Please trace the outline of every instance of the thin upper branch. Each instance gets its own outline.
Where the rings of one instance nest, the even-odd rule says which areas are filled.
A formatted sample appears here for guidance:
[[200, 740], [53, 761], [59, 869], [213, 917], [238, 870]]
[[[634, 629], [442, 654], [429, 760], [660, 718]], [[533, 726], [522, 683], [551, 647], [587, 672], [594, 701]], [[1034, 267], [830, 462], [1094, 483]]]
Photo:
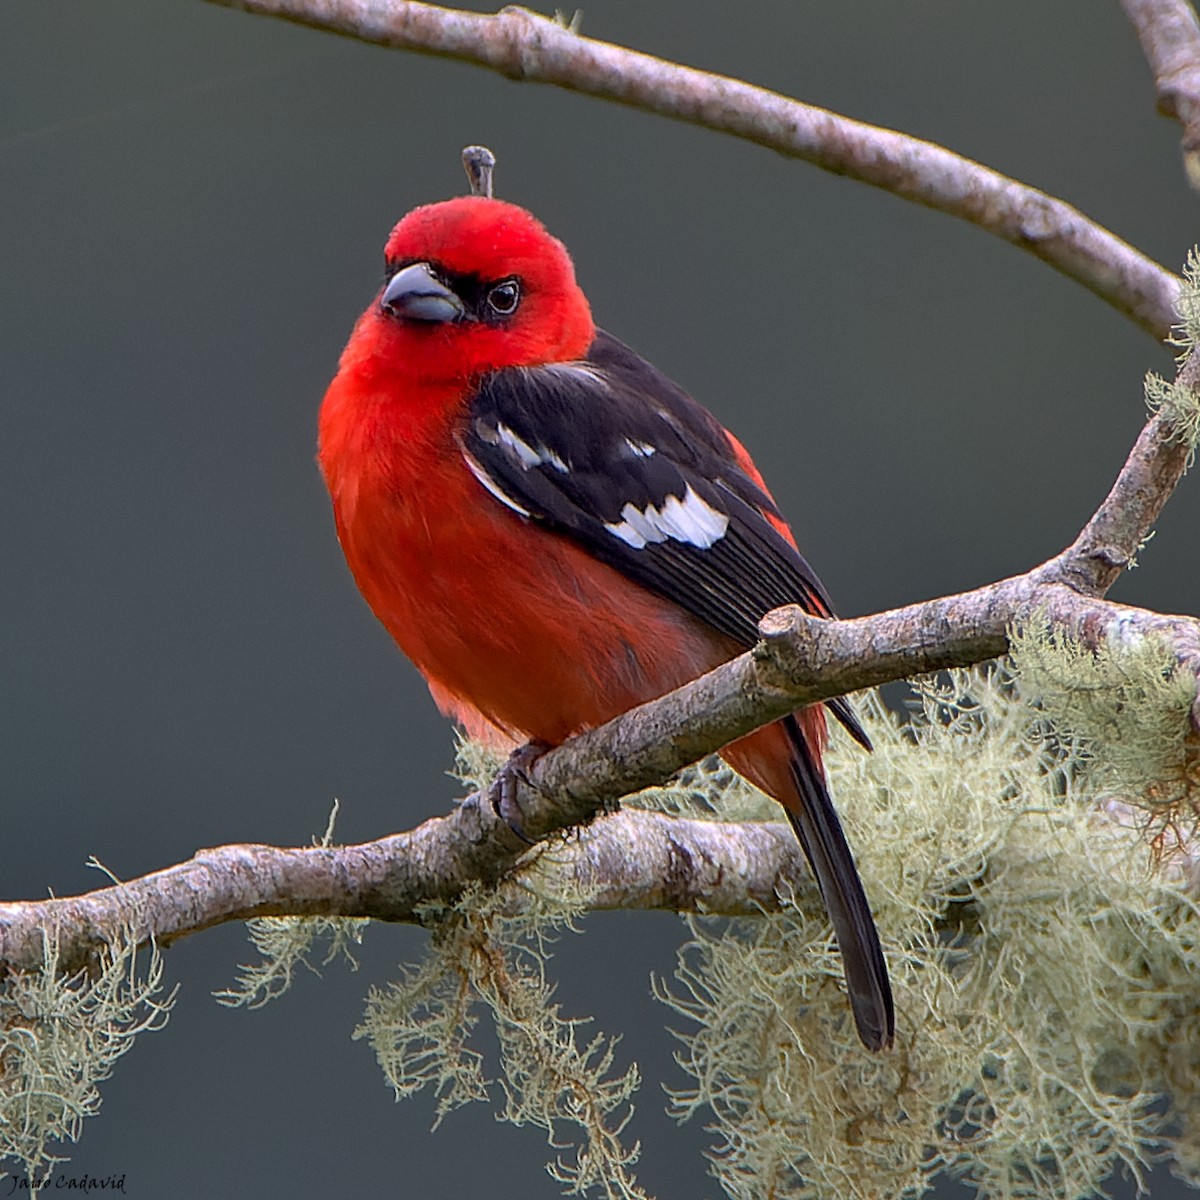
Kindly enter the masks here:
[[1178, 121], [1183, 129], [1181, 147], [1185, 171], [1192, 189], [1200, 191], [1200, 23], [1192, 6], [1185, 0], [1121, 0], [1124, 11], [1133, 24], [1154, 76], [1158, 112]]
[[1091, 291], [1162, 340], [1174, 323], [1178, 278], [1065, 202], [935, 144], [808, 105], [763, 88], [578, 35], [560, 23], [517, 7], [486, 15], [398, 0], [209, 0], [222, 6], [276, 16], [385, 46], [448, 57], [484, 66], [516, 80], [551, 84], [737, 136], [968, 221], [1032, 253]]
[[[1176, 424], [1176, 418], [1169, 410], [1161, 410], [1146, 423], [1109, 493], [1072, 545], [1040, 570], [1039, 579], [1063, 581], [1085, 596], [1103, 596], [1132, 561], [1151, 532], [1159, 514], [1189, 466], [1195, 448]], [[1180, 367], [1176, 382], [1195, 393], [1200, 389], [1200, 357], [1192, 353]]]

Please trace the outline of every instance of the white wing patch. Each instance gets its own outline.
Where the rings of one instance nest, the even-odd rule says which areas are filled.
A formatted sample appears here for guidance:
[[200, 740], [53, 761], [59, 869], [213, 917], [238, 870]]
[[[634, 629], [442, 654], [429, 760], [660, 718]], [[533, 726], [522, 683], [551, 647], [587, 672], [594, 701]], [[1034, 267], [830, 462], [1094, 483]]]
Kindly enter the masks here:
[[484, 487], [491, 494], [504, 505], [517, 513], [529, 518], [532, 514], [504, 492], [487, 473], [477, 460], [469, 453], [464, 448], [460, 447], [465, 463], [473, 475]]
[[642, 441], [626, 438], [624, 440], [629, 452], [635, 457], [648, 458], [652, 456], [656, 453], [656, 448], [651, 444]]
[[528, 370], [535, 372], [553, 375], [568, 379], [572, 378], [608, 389], [609, 383], [603, 372], [588, 362], [567, 362], [565, 363], [548, 363]]
[[605, 529], [637, 550], [672, 539], [707, 550], [725, 535], [730, 518], [707, 504], [689, 484], [683, 497], [669, 495], [661, 508], [650, 505], [640, 511], [630, 502], [621, 510], [622, 521], [616, 523], [605, 523]]
[[523, 470], [529, 470], [546, 464], [561, 473], [567, 473], [569, 468], [566, 462], [553, 450], [540, 443], [533, 447], [506, 425], [501, 423], [496, 426], [494, 432], [488, 429], [478, 428], [479, 436], [491, 444], [504, 446], [514, 454]]

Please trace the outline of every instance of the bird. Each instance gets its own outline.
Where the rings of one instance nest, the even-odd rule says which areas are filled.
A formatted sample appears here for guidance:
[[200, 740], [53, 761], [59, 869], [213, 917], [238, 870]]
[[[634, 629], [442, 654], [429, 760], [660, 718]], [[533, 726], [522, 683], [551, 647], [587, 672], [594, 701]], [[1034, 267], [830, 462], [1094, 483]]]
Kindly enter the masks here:
[[[830, 601], [743, 444], [677, 384], [596, 323], [566, 247], [523, 207], [493, 197], [491, 152], [470, 147], [464, 153], [471, 193], [416, 207], [399, 221], [385, 243], [385, 281], [353, 328], [319, 411], [318, 455], [345, 560], [368, 606], [426, 680], [438, 708], [470, 731], [546, 749], [682, 685], [753, 646], [764, 614], [791, 603], [820, 618], [834, 615]], [[733, 769], [782, 805], [814, 874], [840, 952], [855, 1028], [864, 1046], [879, 1052], [894, 1044], [895, 1016], [887, 966], [865, 892], [830, 796], [823, 764], [829, 712], [868, 750], [871, 743], [845, 698], [802, 709], [725, 747], [720, 754]]]

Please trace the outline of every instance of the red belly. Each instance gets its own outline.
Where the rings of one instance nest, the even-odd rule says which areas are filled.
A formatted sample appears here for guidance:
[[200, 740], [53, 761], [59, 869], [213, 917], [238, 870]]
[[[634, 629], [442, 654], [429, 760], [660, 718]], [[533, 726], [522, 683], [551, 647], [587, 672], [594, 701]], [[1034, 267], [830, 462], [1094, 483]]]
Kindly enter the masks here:
[[[737, 646], [592, 557], [574, 543], [505, 508], [479, 485], [460, 462], [447, 463], [436, 489], [424, 488], [418, 497], [376, 488], [359, 492], [351, 513], [339, 510], [339, 531], [350, 568], [373, 611], [428, 681], [440, 706], [479, 734], [482, 720], [514, 737], [536, 738], [553, 744], [688, 681], [736, 653]], [[431, 491], [439, 498], [435, 509], [425, 501]]]

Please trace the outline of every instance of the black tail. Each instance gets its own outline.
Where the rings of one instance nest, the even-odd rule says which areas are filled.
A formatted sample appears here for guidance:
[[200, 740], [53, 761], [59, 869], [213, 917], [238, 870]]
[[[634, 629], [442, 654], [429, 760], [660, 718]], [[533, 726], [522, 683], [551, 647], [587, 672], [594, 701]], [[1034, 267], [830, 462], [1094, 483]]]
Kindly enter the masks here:
[[895, 1026], [893, 1001], [886, 964], [875, 925], [855, 864], [826, 787], [823, 771], [817, 764], [795, 716], [783, 720], [794, 749], [793, 773], [802, 801], [799, 812], [786, 811], [818, 883], [842, 958], [844, 972], [858, 1034], [867, 1048], [878, 1051], [892, 1046]]

